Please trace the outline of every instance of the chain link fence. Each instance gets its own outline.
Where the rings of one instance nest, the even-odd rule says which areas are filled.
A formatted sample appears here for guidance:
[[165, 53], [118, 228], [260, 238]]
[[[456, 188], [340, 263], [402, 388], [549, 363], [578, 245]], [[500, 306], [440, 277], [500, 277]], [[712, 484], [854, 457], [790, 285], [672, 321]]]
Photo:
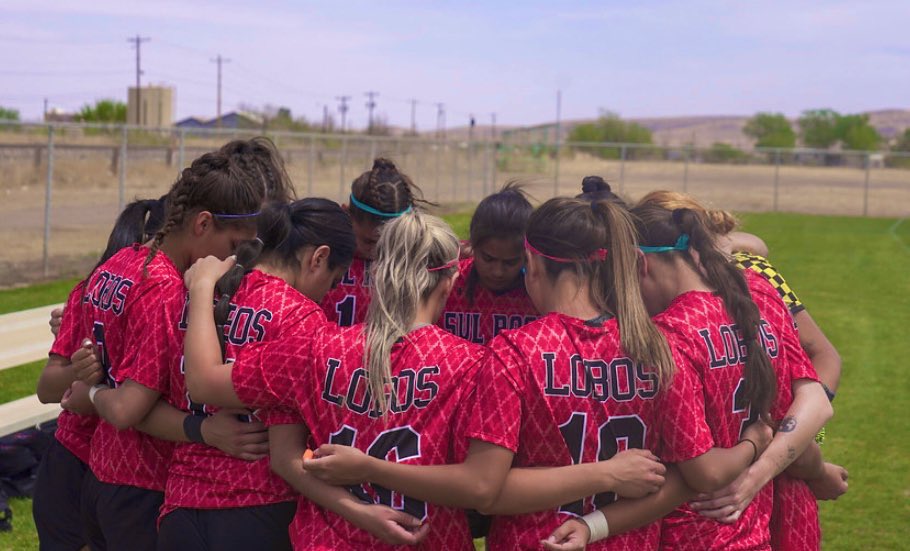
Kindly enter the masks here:
[[[345, 202], [353, 179], [370, 166], [377, 155], [390, 158], [419, 185], [427, 199], [451, 209], [472, 204], [509, 180], [524, 180], [537, 201], [559, 194], [578, 194], [582, 177], [596, 173], [609, 181], [615, 191], [632, 200], [653, 189], [679, 189], [721, 208], [743, 211], [791, 211], [813, 213], [901, 217], [910, 215], [910, 155], [802, 150], [740, 150], [715, 146], [709, 149], [613, 144], [567, 143], [562, 145], [465, 140], [265, 131], [280, 149], [299, 196], [322, 196]], [[10, 285], [42, 278], [83, 273], [102, 250], [115, 217], [124, 204], [138, 198], [154, 198], [166, 193], [184, 166], [203, 153], [217, 148], [229, 140], [263, 134], [261, 130], [149, 128], [78, 124], [35, 124], [0, 123], [0, 239], [4, 252], [0, 260], [0, 285]]]

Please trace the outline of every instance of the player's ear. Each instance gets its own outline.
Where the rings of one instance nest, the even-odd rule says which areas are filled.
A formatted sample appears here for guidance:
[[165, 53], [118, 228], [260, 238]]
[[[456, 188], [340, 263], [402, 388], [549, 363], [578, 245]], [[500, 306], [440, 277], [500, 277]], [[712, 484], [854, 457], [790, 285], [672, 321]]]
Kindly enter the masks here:
[[539, 256], [533, 255], [526, 251], [525, 254], [525, 268], [526, 270], [525, 277], [529, 279], [536, 279], [543, 269], [542, 261]]
[[650, 267], [649, 263], [648, 256], [639, 251], [638, 253], [639, 257], [639, 264], [638, 268], [639, 274], [639, 278], [642, 279], [648, 276], [650, 272]]
[[328, 267], [328, 262], [331, 251], [329, 246], [325, 245], [322, 245], [315, 248], [310, 258], [310, 265], [311, 269], [316, 270], [324, 266]]
[[200, 211], [193, 216], [191, 229], [192, 233], [195, 237], [199, 237], [214, 227], [214, 217], [209, 211]]

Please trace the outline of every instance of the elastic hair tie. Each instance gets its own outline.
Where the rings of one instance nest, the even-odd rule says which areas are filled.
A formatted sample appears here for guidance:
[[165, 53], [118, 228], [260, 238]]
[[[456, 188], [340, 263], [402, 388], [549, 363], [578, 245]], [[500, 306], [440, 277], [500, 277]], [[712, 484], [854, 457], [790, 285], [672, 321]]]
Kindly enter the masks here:
[[673, 246], [639, 246], [639, 249], [644, 253], [657, 253], [673, 251], [686, 251], [689, 247], [689, 236], [686, 234], [681, 234]]
[[456, 258], [440, 266], [434, 267], [432, 268], [428, 267], [427, 270], [429, 272], [433, 272], [442, 270], [450, 268], [454, 266], [460, 261]]
[[539, 250], [530, 243], [525, 236], [524, 242], [526, 249], [532, 253], [537, 255], [559, 263], [572, 263], [598, 261], [602, 261], [606, 260], [608, 254], [608, 250], [604, 248], [600, 248], [594, 251], [585, 259], [576, 259], [552, 256], [544, 253]]
[[351, 204], [368, 213], [385, 218], [397, 218], [411, 211], [413, 206], [408, 206], [407, 209], [397, 212], [384, 212], [376, 209], [358, 200], [351, 193], [350, 198]]
[[227, 218], [234, 219], [249, 218], [258, 216], [262, 211], [255, 211], [257, 212], [243, 214], [221, 213], [212, 213], [213, 216], [219, 218]]

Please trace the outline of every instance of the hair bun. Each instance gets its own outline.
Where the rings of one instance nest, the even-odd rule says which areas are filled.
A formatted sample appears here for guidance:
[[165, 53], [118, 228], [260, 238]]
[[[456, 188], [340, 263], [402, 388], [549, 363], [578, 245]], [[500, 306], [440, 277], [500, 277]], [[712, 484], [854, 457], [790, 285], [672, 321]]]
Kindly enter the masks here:
[[603, 191], [610, 192], [612, 191], [610, 186], [601, 176], [585, 176], [582, 181], [582, 193], [589, 193]]
[[379, 157], [374, 160], [372, 170], [377, 171], [398, 171], [396, 166], [390, 159]]

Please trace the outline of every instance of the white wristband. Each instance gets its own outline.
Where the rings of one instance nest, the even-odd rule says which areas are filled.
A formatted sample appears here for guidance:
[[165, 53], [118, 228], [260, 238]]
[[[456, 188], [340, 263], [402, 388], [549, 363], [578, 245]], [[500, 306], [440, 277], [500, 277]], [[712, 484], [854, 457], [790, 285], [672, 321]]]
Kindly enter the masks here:
[[94, 405], [95, 401], [95, 395], [99, 390], [108, 388], [110, 388], [104, 385], [99, 384], [92, 386], [89, 390], [88, 394], [90, 402]]
[[580, 519], [588, 526], [590, 533], [589, 544], [606, 538], [610, 535], [608, 522], [603, 512], [598, 509], [591, 513], [585, 515]]

